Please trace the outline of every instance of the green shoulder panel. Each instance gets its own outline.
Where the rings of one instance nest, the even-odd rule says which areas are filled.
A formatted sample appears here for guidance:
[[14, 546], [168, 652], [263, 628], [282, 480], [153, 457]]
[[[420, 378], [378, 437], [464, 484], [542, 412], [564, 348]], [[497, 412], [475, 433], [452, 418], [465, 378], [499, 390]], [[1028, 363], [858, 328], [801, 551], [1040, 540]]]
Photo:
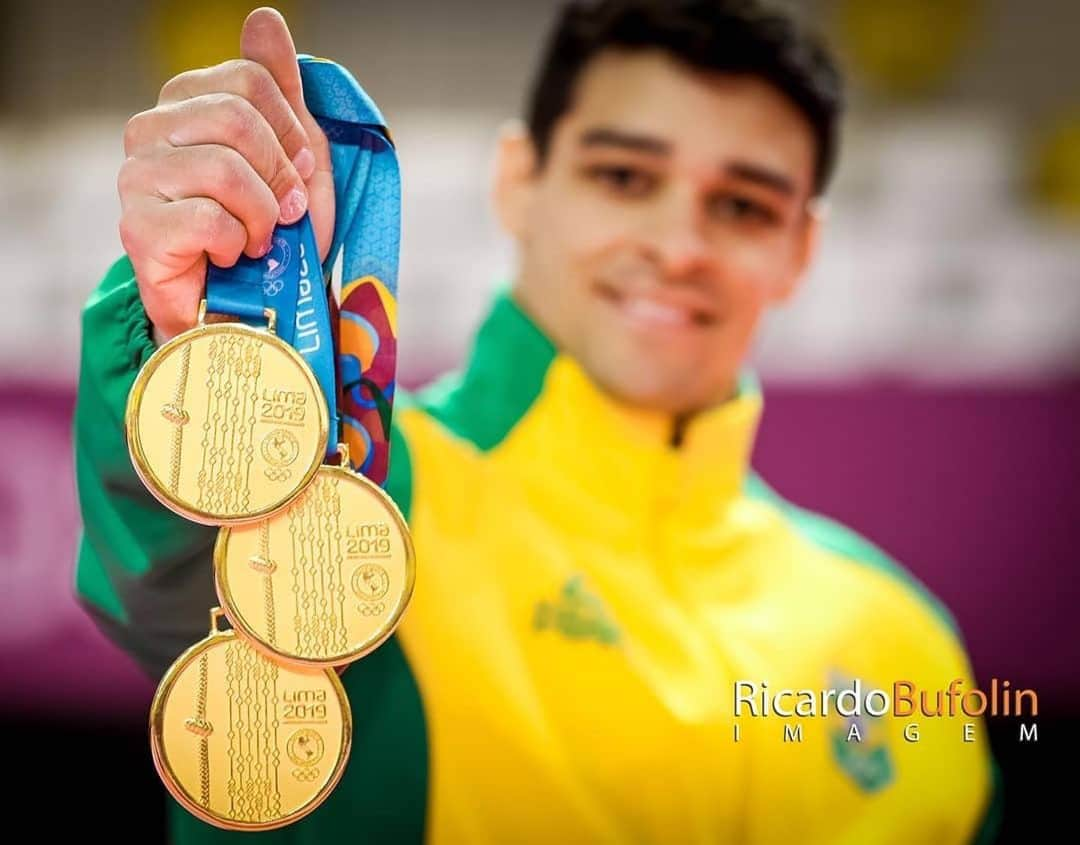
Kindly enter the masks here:
[[132, 466], [123, 433], [123, 418], [129, 392], [140, 367], [154, 351], [148, 320], [141, 304], [130, 261], [125, 257], [114, 262], [83, 308], [79, 383], [73, 425], [76, 485], [84, 526], [79, 546], [75, 582], [76, 594], [115, 621], [128, 622], [121, 586], [128, 577], [145, 574], [154, 553], [174, 557], [180, 549], [204, 544], [206, 528], [188, 523], [161, 508], [141, 486]]
[[417, 398], [418, 404], [429, 414], [457, 436], [470, 442], [482, 451], [488, 451], [496, 447], [522, 418], [540, 394], [548, 368], [556, 354], [554, 346], [513, 300], [509, 291], [504, 289], [496, 297], [492, 307], [477, 334], [468, 363], [463, 372], [448, 374], [420, 393]]
[[915, 576], [874, 544], [834, 520], [798, 507], [784, 499], [755, 472], [749, 472], [744, 490], [749, 498], [768, 502], [776, 507], [786, 516], [801, 535], [815, 545], [853, 561], [889, 575], [916, 595], [933, 615], [943, 622], [957, 639], [961, 639], [961, 633], [954, 618], [942, 602]]
[[992, 782], [991, 793], [979, 827], [973, 840], [973, 845], [995, 845], [1001, 833], [1004, 816], [1004, 778], [999, 764], [995, 758], [992, 762]]
[[395, 396], [395, 420], [391, 425], [388, 472], [385, 489], [401, 511], [406, 520], [410, 519], [413, 484], [411, 459], [407, 442], [400, 428], [396, 423], [396, 416], [400, 410], [413, 404], [412, 398], [402, 390], [398, 389]]

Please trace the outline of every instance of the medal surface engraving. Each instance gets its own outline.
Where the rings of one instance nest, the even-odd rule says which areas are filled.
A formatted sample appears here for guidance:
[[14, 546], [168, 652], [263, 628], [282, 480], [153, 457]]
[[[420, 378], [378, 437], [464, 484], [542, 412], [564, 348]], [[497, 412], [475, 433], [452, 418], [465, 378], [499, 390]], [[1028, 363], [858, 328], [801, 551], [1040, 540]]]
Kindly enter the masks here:
[[150, 711], [152, 758], [162, 780], [179, 803], [202, 820], [226, 829], [265, 830], [290, 824], [315, 809], [338, 784], [350, 751], [352, 730], [350, 710], [344, 689], [335, 670], [303, 670], [273, 663], [234, 632], [212, 629], [209, 637], [187, 650], [171, 667], [159, 686]]
[[328, 432], [328, 413], [320, 388], [308, 365], [291, 347], [269, 332], [232, 322], [201, 325], [164, 344], [142, 367], [129, 396], [125, 422], [129, 449], [135, 469], [150, 491], [167, 507], [191, 520], [206, 524], [239, 523], [256, 520], [282, 507], [299, 493], [315, 474], [325, 454]]
[[346, 663], [370, 653], [394, 631], [411, 597], [415, 576], [414, 552], [406, 523], [388, 494], [366, 478], [341, 467], [323, 465], [302, 495], [273, 516], [254, 524], [222, 528], [213, 553], [218, 594], [233, 626], [276, 659], [327, 666]]

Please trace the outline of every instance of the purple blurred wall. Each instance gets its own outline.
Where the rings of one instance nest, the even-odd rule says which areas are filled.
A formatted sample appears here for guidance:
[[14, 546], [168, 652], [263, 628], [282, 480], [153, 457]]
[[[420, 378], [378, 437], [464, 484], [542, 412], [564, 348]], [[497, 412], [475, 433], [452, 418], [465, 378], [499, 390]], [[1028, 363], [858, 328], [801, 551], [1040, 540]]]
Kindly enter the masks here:
[[[1080, 381], [1033, 386], [930, 387], [880, 382], [805, 386], [765, 383], [766, 410], [753, 462], [770, 484], [796, 503], [828, 514], [866, 535], [908, 566], [949, 606], [963, 630], [979, 681], [994, 676], [1038, 690], [1042, 712], [1080, 714], [1080, 680], [1072, 668], [1080, 663], [1080, 591], [1075, 571], [1080, 555], [1072, 544], [1080, 522]], [[8, 458], [0, 484], [0, 596], [0, 672], [5, 714], [127, 719], [144, 717], [154, 689], [127, 658], [103, 638], [72, 600], [73, 561], [79, 523], [72, 473], [70, 427], [74, 390], [0, 384], [0, 439]]]

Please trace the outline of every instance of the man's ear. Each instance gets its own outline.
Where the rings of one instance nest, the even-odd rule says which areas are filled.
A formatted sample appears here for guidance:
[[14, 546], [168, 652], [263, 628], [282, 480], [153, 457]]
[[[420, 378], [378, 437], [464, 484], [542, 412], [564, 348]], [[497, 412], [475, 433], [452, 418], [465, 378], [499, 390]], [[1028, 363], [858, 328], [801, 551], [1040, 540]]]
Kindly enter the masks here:
[[503, 125], [499, 132], [494, 166], [493, 201], [496, 213], [502, 226], [511, 236], [520, 239], [526, 228], [526, 221], [533, 194], [538, 161], [535, 147], [524, 125], [517, 121]]
[[798, 241], [792, 251], [791, 260], [787, 271], [774, 291], [772, 299], [777, 303], [786, 302], [796, 291], [804, 278], [817, 252], [820, 237], [827, 213], [827, 206], [822, 199], [811, 199], [808, 203], [800, 224], [801, 230], [797, 235]]

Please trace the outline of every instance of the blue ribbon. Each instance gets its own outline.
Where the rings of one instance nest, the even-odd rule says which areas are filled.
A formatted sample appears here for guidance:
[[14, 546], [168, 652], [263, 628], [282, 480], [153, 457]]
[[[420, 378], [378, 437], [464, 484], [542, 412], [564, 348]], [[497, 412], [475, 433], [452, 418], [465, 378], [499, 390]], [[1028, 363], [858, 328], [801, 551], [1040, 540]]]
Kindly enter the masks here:
[[[306, 105], [329, 139], [335, 187], [336, 211], [333, 240], [324, 269], [329, 271], [340, 252], [342, 266], [340, 316], [342, 342], [338, 357], [343, 441], [349, 443], [352, 466], [380, 485], [386, 483], [392, 410], [396, 384], [396, 310], [401, 212], [400, 175], [396, 151], [380, 110], [347, 70], [331, 61], [301, 54], [299, 61]], [[356, 340], [358, 331], [368, 338], [363, 359], [346, 338]], [[377, 303], [371, 295], [377, 289], [380, 295]]]
[[397, 158], [383, 117], [377, 106], [346, 69], [331, 61], [301, 54], [299, 58], [305, 103], [326, 135], [330, 144], [335, 187], [336, 209], [334, 236], [325, 266], [328, 271], [339, 251], [343, 251], [343, 279], [347, 281], [369, 275], [379, 278], [396, 298], [400, 239], [400, 180]]

